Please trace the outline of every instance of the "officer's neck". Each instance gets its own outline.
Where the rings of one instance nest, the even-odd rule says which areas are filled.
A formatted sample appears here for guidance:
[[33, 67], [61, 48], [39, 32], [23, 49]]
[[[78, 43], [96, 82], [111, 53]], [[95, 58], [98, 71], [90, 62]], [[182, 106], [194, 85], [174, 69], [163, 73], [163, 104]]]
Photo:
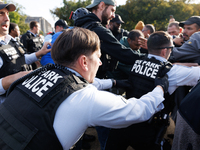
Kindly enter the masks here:
[[0, 34], [0, 41], [5, 41], [6, 35], [2, 36]]
[[31, 32], [36, 35], [37, 35], [37, 31], [33, 30], [30, 30], [30, 32]]

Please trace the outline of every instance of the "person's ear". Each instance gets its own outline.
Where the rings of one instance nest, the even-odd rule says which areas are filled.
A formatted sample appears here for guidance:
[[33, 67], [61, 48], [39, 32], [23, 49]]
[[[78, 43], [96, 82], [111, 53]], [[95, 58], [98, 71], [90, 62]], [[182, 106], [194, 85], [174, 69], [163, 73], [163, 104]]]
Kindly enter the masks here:
[[81, 55], [78, 59], [79, 66], [80, 66], [82, 70], [87, 71], [88, 71], [88, 59], [85, 55]]
[[133, 41], [129, 38], [127, 38], [128, 43], [131, 43]]
[[104, 10], [105, 6], [105, 3], [104, 2], [100, 2], [99, 4], [99, 8], [100, 10]]
[[161, 56], [164, 57], [165, 57], [165, 56], [167, 52], [167, 48], [165, 48], [161, 50]]

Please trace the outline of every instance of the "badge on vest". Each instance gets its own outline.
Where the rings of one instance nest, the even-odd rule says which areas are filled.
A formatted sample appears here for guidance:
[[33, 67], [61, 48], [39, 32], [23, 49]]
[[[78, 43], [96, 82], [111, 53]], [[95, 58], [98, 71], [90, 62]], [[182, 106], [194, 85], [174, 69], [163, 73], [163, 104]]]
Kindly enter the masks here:
[[11, 47], [3, 50], [10, 60], [16, 59], [21, 56], [19, 56], [19, 55], [14, 47]]
[[21, 54], [25, 54], [25, 52], [22, 47], [18, 47], [18, 51], [19, 50]]
[[39, 75], [36, 75], [31, 77], [27, 79], [23, 82], [17, 86], [19, 88], [26, 93], [27, 93], [38, 102], [39, 102], [60, 83], [64, 80], [63, 76], [62, 76], [54, 71], [50, 70], [43, 72]]
[[39, 42], [39, 39], [38, 38], [34, 38], [33, 41], [35, 43]]
[[160, 67], [162, 66], [160, 65], [149, 61], [141, 60], [136, 60], [134, 65], [133, 66], [131, 70], [131, 72], [133, 72], [140, 75], [145, 75], [143, 76], [149, 77], [153, 79], [155, 79]]

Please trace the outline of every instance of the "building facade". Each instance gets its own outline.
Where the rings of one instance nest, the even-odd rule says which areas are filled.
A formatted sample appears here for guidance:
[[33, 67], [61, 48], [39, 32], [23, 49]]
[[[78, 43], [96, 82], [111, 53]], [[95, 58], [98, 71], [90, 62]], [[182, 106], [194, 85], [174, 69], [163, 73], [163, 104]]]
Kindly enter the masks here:
[[48, 33], [53, 31], [53, 29], [51, 25], [47, 20], [42, 17], [32, 17], [28, 16], [25, 21], [25, 23], [28, 23], [28, 25], [31, 21], [35, 21], [39, 22], [41, 29], [44, 34], [44, 36]]

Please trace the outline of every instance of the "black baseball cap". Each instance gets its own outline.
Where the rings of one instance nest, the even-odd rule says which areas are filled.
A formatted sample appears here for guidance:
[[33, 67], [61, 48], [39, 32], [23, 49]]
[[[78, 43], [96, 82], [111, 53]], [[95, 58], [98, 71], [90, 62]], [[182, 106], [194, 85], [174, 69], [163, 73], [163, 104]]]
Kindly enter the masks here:
[[188, 19], [188, 20], [180, 22], [179, 25], [179, 26], [184, 27], [185, 24], [188, 25], [194, 24], [195, 23], [200, 26], [200, 16], [193, 16]]
[[4, 8], [8, 8], [6, 9], [10, 12], [15, 10], [16, 8], [14, 4], [4, 4], [1, 0], [0, 3], [0, 10]]
[[88, 9], [90, 9], [96, 6], [101, 2], [103, 2], [108, 5], [111, 5], [116, 6], [116, 1], [114, 0], [93, 0], [93, 3], [85, 7]]
[[111, 21], [110, 19], [110, 22], [115, 22], [119, 24], [125, 23], [124, 22], [121, 17], [120, 15], [116, 14], [115, 15], [115, 19], [114, 17]]
[[61, 26], [65, 29], [69, 27], [68, 26], [67, 22], [62, 19], [60, 19], [55, 23], [55, 27], [57, 26]]

